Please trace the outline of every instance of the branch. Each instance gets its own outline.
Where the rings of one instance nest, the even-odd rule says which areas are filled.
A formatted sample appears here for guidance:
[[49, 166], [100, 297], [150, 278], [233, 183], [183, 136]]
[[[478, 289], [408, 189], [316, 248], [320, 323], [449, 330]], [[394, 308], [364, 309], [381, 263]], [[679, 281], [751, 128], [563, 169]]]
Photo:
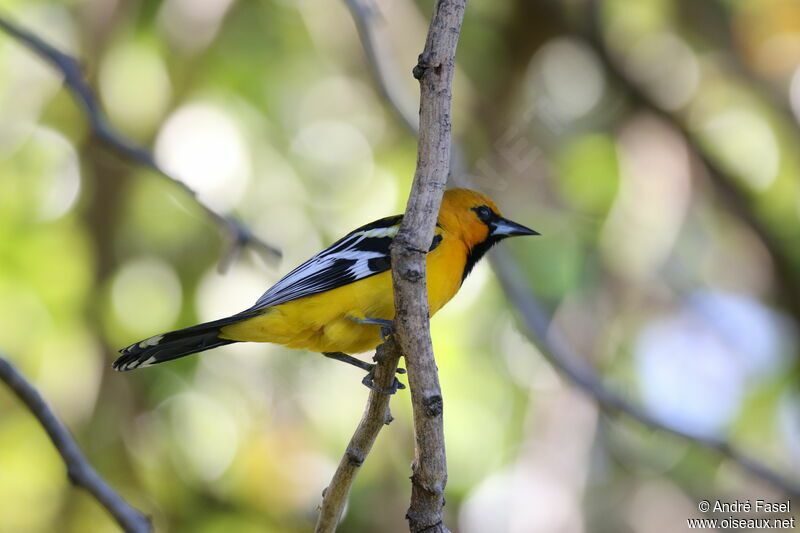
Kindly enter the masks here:
[[[399, 119], [403, 126], [416, 138], [419, 133], [419, 123], [418, 116], [413, 112], [414, 100], [411, 94], [398, 89], [403, 85], [397, 81], [397, 69], [388, 67], [393, 63], [377, 34], [376, 27], [380, 22], [384, 22], [373, 0], [344, 0], [358, 31], [360, 40], [370, 66], [373, 79], [380, 94], [385, 98], [390, 108]], [[462, 175], [467, 173], [462, 150], [458, 144], [454, 143], [451, 146], [450, 174]]]
[[[417, 444], [412, 477], [412, 500], [407, 516], [411, 531], [448, 531], [442, 521], [443, 494], [447, 475], [441, 412], [442, 400], [430, 338], [425, 280], [425, 251], [429, 248], [448, 171], [447, 162], [450, 156], [449, 122], [450, 90], [455, 52], [464, 6], [462, 2], [455, 7], [437, 5], [425, 49], [414, 72], [422, 87], [420, 122], [428, 126], [420, 139], [420, 159], [403, 225], [392, 249], [394, 271], [403, 270], [404, 275], [399, 284], [395, 277], [396, 304], [395, 335], [377, 349], [375, 358], [377, 362], [375, 380], [378, 390], [391, 388], [401, 353], [419, 355], [406, 358], [413, 403]], [[315, 531], [319, 533], [334, 532], [339, 521], [358, 468], [363, 464], [383, 425], [390, 423], [389, 396], [372, 390], [362, 418], [329, 485], [323, 494], [323, 502]], [[394, 70], [383, 69], [379, 51], [380, 41], [375, 35], [376, 8], [366, 0], [345, 0], [353, 18], [379, 90], [406, 128], [416, 136], [420, 131], [416, 117], [408, 111], [394, 81]], [[447, 31], [446, 18], [455, 31], [450, 41], [443, 41], [440, 32]], [[435, 102], [433, 97], [439, 86], [444, 86], [443, 102]], [[402, 296], [400, 286], [411, 285], [409, 295]], [[424, 75], [430, 68], [434, 69], [435, 79]], [[409, 307], [418, 312], [416, 317], [409, 315]], [[405, 338], [415, 342], [402, 344]], [[404, 346], [402, 353], [397, 342]]]
[[741, 451], [724, 439], [711, 439], [688, 433], [667, 424], [641, 408], [637, 407], [606, 387], [595, 371], [550, 328], [550, 323], [537, 299], [529, 290], [517, 265], [505, 250], [497, 249], [490, 252], [490, 261], [506, 295], [518, 310], [525, 326], [525, 335], [537, 346], [550, 363], [597, 402], [604, 410], [622, 414], [648, 427], [670, 433], [720, 453], [737, 463], [740, 467], [794, 498], [800, 498], [800, 486]]
[[111, 125], [102, 110], [91, 88], [85, 80], [78, 61], [73, 57], [58, 50], [33, 33], [21, 28], [0, 15], [0, 28], [26, 46], [37, 55], [51, 63], [64, 77], [64, 82], [85, 111], [94, 135], [124, 156], [149, 168], [185, 191], [202, 209], [213, 222], [226, 232], [230, 242], [228, 250], [223, 257], [219, 266], [220, 271], [226, 270], [244, 247], [250, 246], [267, 259], [272, 259], [281, 255], [280, 251], [264, 242], [256, 236], [242, 223], [233, 217], [221, 215], [199, 199], [196, 192], [182, 181], [169, 175], [157, 164], [153, 155], [148, 149], [126, 138]]
[[[622, 414], [650, 428], [665, 431], [726, 456], [745, 471], [793, 497], [800, 497], [800, 486], [746, 454], [725, 440], [702, 439], [666, 425], [648, 413], [607, 388], [594, 369], [585, 363], [583, 358], [550, 333], [549, 322], [536, 296], [527, 288], [515, 260], [501, 248], [495, 248], [489, 255], [493, 268], [509, 300], [519, 311], [526, 327], [526, 334], [550, 363], [607, 411]], [[733, 185], [723, 172], [698, 150], [698, 155], [709, 170], [715, 183], [767, 243], [774, 240], [750, 210], [743, 210], [741, 192], [735, 193]], [[617, 68], [604, 47], [598, 47], [603, 63], [617, 80], [627, 86], [635, 100], [655, 112], [679, 130], [691, 141], [687, 130], [671, 115], [661, 110], [639, 89], [623, 76], [623, 72]], [[378, 75], [386, 70], [377, 68], [378, 63], [386, 61], [379, 57], [372, 65]], [[352, 11], [354, 16], [360, 16], [360, 11]], [[369, 23], [369, 20], [362, 20], [359, 24]]]
[[442, 415], [443, 404], [430, 335], [425, 260], [433, 238], [436, 221], [448, 176], [451, 147], [451, 87], [455, 62], [454, 58], [465, 8], [465, 0], [437, 0], [424, 50], [412, 74], [421, 82], [420, 121], [417, 168], [403, 221], [391, 248], [392, 274], [395, 298], [394, 332], [406, 360], [414, 417], [416, 445], [415, 459], [412, 465], [412, 495], [407, 517], [411, 531], [449, 531], [443, 524], [442, 514], [447, 474]]
[[67, 468], [67, 475], [72, 483], [87, 490], [114, 518], [123, 530], [128, 533], [150, 533], [152, 529], [149, 519], [130, 505], [98, 474], [85, 457], [69, 431], [56, 416], [39, 393], [16, 369], [13, 365], [0, 354], [0, 378], [16, 395], [44, 428], [63, 460]]
[[376, 364], [373, 382], [377, 388], [370, 391], [366, 407], [361, 419], [333, 476], [330, 483], [323, 493], [323, 500], [315, 531], [317, 533], [333, 533], [340, 519], [351, 487], [359, 469], [366, 459], [381, 429], [392, 421], [389, 405], [390, 395], [380, 392], [391, 388], [394, 382], [400, 355], [399, 348], [391, 336], [387, 341], [379, 346], [374, 357]]
[[397, 69], [385, 68], [386, 62], [381, 59], [386, 56], [381, 40], [376, 37], [376, 26], [380, 18], [377, 8], [370, 0], [344, 0], [350, 12], [357, 29], [361, 43], [363, 47], [369, 63], [372, 67], [371, 71], [378, 90], [407, 129], [416, 136], [419, 131], [418, 119], [413, 112], [409, 101], [398, 89], [403, 86], [397, 79]]

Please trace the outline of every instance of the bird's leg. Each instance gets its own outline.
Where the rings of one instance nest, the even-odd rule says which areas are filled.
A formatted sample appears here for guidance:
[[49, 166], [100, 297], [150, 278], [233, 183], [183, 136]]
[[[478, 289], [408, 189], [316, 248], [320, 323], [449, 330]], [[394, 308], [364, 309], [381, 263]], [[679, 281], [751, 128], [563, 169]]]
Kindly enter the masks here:
[[381, 326], [381, 339], [385, 342], [389, 336], [393, 333], [393, 323], [391, 320], [374, 318], [369, 317], [361, 318], [350, 317], [351, 320], [357, 323], [364, 324], [368, 324], [377, 325]]
[[[374, 383], [374, 374], [376, 366], [374, 363], [368, 363], [344, 353], [340, 352], [323, 352], [322, 354], [326, 357], [340, 361], [357, 367], [367, 371], [367, 375], [362, 379], [362, 383], [370, 389], [386, 394], [393, 394], [400, 389], [405, 389], [405, 385], [403, 384], [395, 377], [392, 385], [389, 389], [383, 390], [378, 388]], [[402, 368], [397, 368], [397, 374], [405, 374], [406, 370]]]
[[340, 361], [357, 367], [367, 371], [372, 371], [375, 365], [361, 360], [344, 353], [340, 352], [321, 352], [326, 357]]

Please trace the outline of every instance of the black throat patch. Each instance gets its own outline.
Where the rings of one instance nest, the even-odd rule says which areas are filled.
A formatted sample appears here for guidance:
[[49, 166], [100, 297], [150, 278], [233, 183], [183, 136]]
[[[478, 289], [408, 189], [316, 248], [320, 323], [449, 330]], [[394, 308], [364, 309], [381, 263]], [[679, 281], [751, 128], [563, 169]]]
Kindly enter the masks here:
[[462, 277], [462, 283], [470, 273], [479, 260], [485, 255], [488, 250], [503, 238], [489, 236], [488, 238], [470, 249], [468, 253]]

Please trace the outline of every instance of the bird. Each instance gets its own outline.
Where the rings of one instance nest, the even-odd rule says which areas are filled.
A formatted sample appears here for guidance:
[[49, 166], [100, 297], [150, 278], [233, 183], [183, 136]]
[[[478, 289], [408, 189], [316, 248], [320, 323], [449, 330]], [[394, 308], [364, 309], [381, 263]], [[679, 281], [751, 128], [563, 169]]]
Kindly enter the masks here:
[[[150, 366], [221, 346], [239, 342], [268, 342], [319, 353], [369, 371], [362, 382], [371, 389], [374, 365], [352, 356], [375, 349], [390, 333], [395, 313], [391, 269], [390, 247], [404, 216], [396, 215], [377, 220], [355, 229], [291, 271], [266, 291], [250, 308], [228, 317], [153, 336], [120, 350], [121, 355], [113, 364], [114, 370], [125, 371]], [[444, 192], [433, 239], [426, 257], [426, 266], [429, 312], [431, 317], [455, 295], [476, 264], [493, 245], [510, 236], [539, 235], [536, 231], [503, 217], [495, 203], [486, 195], [470, 189], [452, 188]], [[404, 387], [395, 379], [394, 390]]]

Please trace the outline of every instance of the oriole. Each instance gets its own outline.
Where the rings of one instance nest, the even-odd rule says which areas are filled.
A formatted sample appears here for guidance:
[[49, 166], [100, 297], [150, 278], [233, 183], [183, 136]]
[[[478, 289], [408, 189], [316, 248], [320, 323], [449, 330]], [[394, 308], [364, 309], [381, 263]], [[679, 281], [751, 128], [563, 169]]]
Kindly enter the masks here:
[[[390, 245], [399, 228], [402, 214], [381, 219], [354, 230], [293, 270], [264, 293], [252, 307], [229, 317], [154, 336], [120, 350], [121, 356], [114, 362], [114, 369], [124, 371], [149, 366], [220, 346], [243, 341], [268, 342], [317, 352], [371, 371], [373, 365], [346, 355], [368, 351], [380, 344], [384, 328], [390, 326], [395, 314], [390, 264]], [[504, 238], [517, 235], [537, 235], [537, 232], [502, 217], [493, 201], [481, 193], [465, 189], [449, 189], [444, 194], [433, 239], [426, 260], [427, 281], [430, 315], [435, 313], [453, 297], [475, 265], [492, 246]], [[369, 374], [364, 383], [370, 386]]]

